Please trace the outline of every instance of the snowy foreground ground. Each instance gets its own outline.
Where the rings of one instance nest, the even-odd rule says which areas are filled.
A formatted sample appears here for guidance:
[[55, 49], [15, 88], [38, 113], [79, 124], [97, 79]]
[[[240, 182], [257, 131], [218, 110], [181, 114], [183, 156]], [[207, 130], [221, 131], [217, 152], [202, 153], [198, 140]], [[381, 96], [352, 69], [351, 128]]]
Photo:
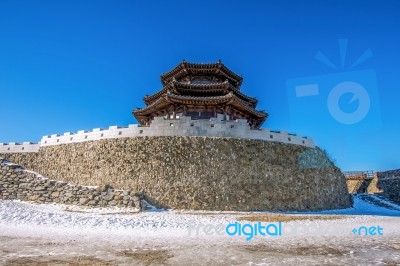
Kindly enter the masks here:
[[[294, 221], [286, 221], [282, 223], [282, 236], [256, 236], [251, 240], [247, 241], [245, 236], [228, 236], [224, 230], [227, 225], [239, 220], [242, 224], [255, 222], [246, 222], [242, 217], [267, 216], [267, 213], [232, 212], [234, 213], [206, 212], [151, 211], [139, 213], [122, 213], [117, 209], [105, 209], [92, 211], [78, 208], [71, 209], [63, 205], [41, 205], [16, 201], [0, 201], [0, 265], [7, 265], [204, 265], [384, 265], [400, 265], [400, 212], [371, 205], [356, 197], [354, 208], [342, 210], [313, 213], [306, 214], [311, 218]], [[383, 235], [368, 236], [355, 234], [351, 231], [362, 226], [369, 228], [374, 226], [382, 228]], [[305, 217], [304, 212], [292, 215]]]

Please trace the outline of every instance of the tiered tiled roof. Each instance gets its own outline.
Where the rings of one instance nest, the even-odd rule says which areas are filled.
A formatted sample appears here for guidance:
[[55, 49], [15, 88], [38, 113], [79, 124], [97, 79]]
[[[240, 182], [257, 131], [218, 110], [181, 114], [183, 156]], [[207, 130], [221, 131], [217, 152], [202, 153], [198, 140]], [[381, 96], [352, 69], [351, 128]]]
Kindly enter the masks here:
[[247, 119], [252, 128], [259, 128], [269, 115], [263, 111], [254, 110], [258, 102], [257, 99], [250, 97], [241, 92], [240, 88], [243, 79], [234, 73], [226, 67], [220, 62], [209, 64], [198, 64], [183, 62], [169, 72], [162, 75], [161, 80], [164, 86], [161, 90], [151, 95], [145, 97], [144, 100], [147, 106], [143, 109], [137, 109], [132, 113], [142, 125], [148, 125], [154, 116], [174, 115], [177, 113], [183, 113], [187, 115], [190, 113], [207, 113], [214, 116], [218, 113], [224, 114], [227, 119], [234, 119], [238, 118]]

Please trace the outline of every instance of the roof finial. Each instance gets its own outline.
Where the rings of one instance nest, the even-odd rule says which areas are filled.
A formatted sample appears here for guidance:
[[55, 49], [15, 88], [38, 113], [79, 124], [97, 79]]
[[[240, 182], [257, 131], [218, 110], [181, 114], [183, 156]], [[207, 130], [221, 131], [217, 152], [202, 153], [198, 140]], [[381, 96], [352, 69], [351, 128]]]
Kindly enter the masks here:
[[218, 59], [218, 63], [221, 64], [222, 63], [221, 59]]

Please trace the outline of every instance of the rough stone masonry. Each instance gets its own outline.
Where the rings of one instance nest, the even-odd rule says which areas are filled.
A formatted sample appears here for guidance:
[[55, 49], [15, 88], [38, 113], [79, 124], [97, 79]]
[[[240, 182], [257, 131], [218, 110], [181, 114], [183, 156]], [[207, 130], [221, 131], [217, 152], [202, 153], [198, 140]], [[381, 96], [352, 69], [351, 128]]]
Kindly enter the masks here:
[[391, 200], [399, 204], [400, 204], [400, 169], [396, 169], [398, 170], [393, 170], [389, 171], [381, 172], [378, 173], [378, 187], [382, 189], [383, 191], [383, 195], [390, 199]]
[[[159, 207], [182, 209], [215, 210], [239, 210], [243, 211], [260, 210], [269, 210], [282, 211], [295, 210], [300, 211], [345, 208], [351, 206], [352, 201], [346, 187], [345, 178], [341, 172], [320, 149], [298, 145], [257, 140], [226, 138], [177, 136], [145, 137], [109, 139], [41, 147], [37, 153], [5, 153], [0, 156], [52, 179], [65, 181], [77, 184], [102, 186], [108, 184], [116, 188], [140, 193], [150, 203]], [[75, 198], [70, 202], [79, 202]]]
[[140, 197], [129, 191], [115, 190], [108, 185], [96, 187], [73, 185], [65, 182], [50, 180], [34, 173], [24, 170], [21, 166], [13, 164], [7, 164], [4, 160], [0, 158], [0, 199], [7, 200], [11, 200], [15, 199], [27, 201], [32, 201], [40, 203], [57, 203], [96, 207], [109, 207], [114, 206], [130, 208], [134, 208], [140, 210]]

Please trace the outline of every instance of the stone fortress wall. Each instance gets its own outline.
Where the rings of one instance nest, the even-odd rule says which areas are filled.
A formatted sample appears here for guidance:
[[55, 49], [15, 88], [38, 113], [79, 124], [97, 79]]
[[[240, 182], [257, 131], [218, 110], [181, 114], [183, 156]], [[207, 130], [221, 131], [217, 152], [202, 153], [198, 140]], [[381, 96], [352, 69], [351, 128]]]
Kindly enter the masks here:
[[[311, 139], [283, 132], [276, 132], [265, 129], [261, 130], [251, 130], [245, 120], [223, 121], [221, 116], [208, 120], [192, 120], [188, 117], [178, 115], [180, 119], [166, 119], [157, 116], [148, 128], [135, 125], [122, 128], [113, 126], [106, 130], [96, 129], [89, 132], [81, 131], [76, 134], [66, 133], [61, 136], [57, 135], [45, 136], [39, 144], [26, 143], [21, 145], [12, 144], [0, 146], [0, 157], [34, 171], [48, 178], [85, 186], [104, 186], [108, 184], [117, 189], [137, 193], [150, 203], [158, 207], [181, 209], [240, 211], [264, 210], [287, 211], [301, 211], [343, 208], [351, 206], [352, 200], [347, 190], [344, 176], [323, 151], [316, 147]], [[9, 170], [3, 169], [7, 176]]]
[[399, 204], [400, 204], [400, 169], [396, 169], [398, 170], [392, 170], [378, 173], [378, 182], [377, 186], [383, 190], [383, 195], [385, 196], [391, 200]]
[[22, 165], [49, 178], [82, 185], [97, 186], [108, 184], [117, 189], [127, 190], [139, 193], [149, 202], [155, 206], [178, 209], [185, 209], [238, 211], [267, 210], [284, 211], [293, 210], [300, 211], [342, 208], [351, 206], [351, 199], [347, 191], [344, 176], [332, 163], [323, 151], [317, 148], [268, 141], [243, 139], [177, 136], [164, 136], [160, 137], [144, 137], [107, 139], [41, 147], [38, 153], [5, 153], [0, 155], [8, 160]]
[[65, 182], [47, 179], [33, 172], [27, 171], [18, 165], [8, 163], [4, 159], [0, 158], [0, 199], [7, 200], [12, 200], [16, 199], [26, 201], [32, 201], [40, 203], [56, 203], [95, 207], [109, 207], [116, 206], [126, 208], [133, 208], [139, 210], [141, 209], [140, 196], [129, 191], [115, 190], [108, 186], [101, 186], [95, 187], [75, 185]]
[[191, 120], [191, 118], [178, 114], [176, 119], [166, 119], [163, 117], [155, 117], [151, 125], [147, 127], [135, 125], [130, 125], [127, 127], [112, 126], [107, 129], [102, 129], [98, 128], [91, 131], [80, 130], [76, 134], [68, 132], [61, 135], [56, 134], [43, 137], [39, 143], [23, 142], [25, 143], [0, 143], [0, 153], [11, 153], [38, 152], [40, 147], [97, 140], [113, 138], [140, 137], [151, 136], [193, 136], [216, 137], [228, 137], [244, 139], [251, 139], [294, 144], [309, 147], [315, 147], [314, 143], [312, 139], [294, 134], [290, 134], [284, 131], [272, 131], [268, 129], [262, 129], [258, 130], [250, 128], [246, 120], [241, 120], [243, 119], [223, 121], [223, 115], [218, 114], [216, 118], [212, 118], [208, 120]]

